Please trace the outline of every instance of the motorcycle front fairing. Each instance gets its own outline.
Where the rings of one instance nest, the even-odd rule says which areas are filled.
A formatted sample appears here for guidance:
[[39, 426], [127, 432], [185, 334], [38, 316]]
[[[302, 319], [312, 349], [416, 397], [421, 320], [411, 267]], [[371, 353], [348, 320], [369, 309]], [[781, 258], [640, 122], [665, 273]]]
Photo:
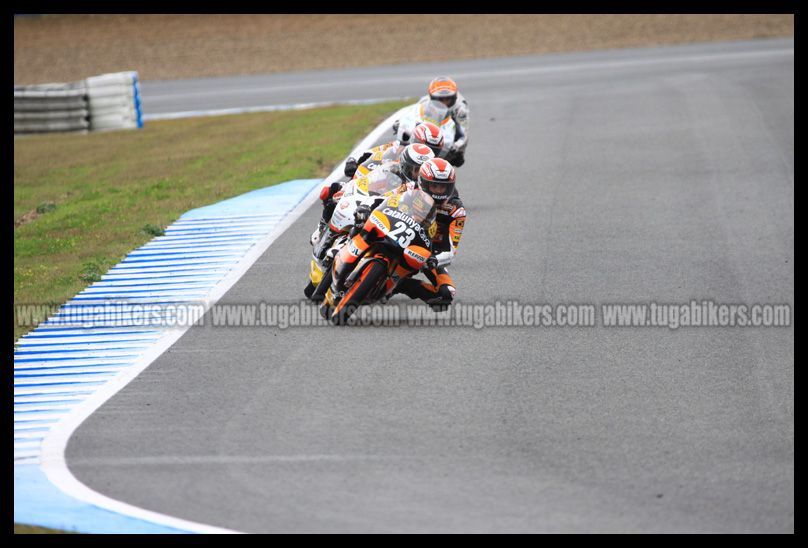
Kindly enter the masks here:
[[401, 178], [390, 170], [393, 164], [389, 163], [380, 166], [361, 178], [352, 181], [352, 190], [350, 194], [342, 196], [335, 209], [330, 223], [331, 229], [337, 232], [346, 232], [353, 226], [356, 209], [360, 205], [374, 203], [372, 197], [382, 195], [401, 186], [404, 182]]
[[347, 234], [354, 225], [356, 210], [360, 205], [365, 204], [371, 206], [375, 203], [373, 198], [384, 194], [401, 186], [404, 182], [400, 177], [391, 171], [392, 163], [387, 163], [380, 166], [366, 175], [351, 181], [345, 185], [344, 192], [333, 211], [328, 225], [324, 228], [320, 239], [313, 250], [313, 258], [319, 262], [321, 267], [325, 265], [320, 262], [328, 256], [328, 248], [333, 248], [338, 242], [341, 246], [344, 242], [335, 239], [340, 234]]
[[434, 201], [428, 194], [417, 188], [409, 188], [405, 191], [388, 196], [372, 213], [363, 227], [363, 234], [370, 236], [367, 240], [368, 246], [360, 256], [352, 272], [345, 277], [345, 283], [350, 284], [353, 272], [361, 271], [360, 265], [373, 258], [383, 258], [387, 264], [389, 280], [388, 291], [392, 289], [401, 279], [419, 271], [431, 254], [431, 240], [429, 232], [435, 217], [436, 210]]
[[391, 146], [385, 149], [376, 152], [358, 167], [356, 172], [353, 177], [353, 180], [366, 175], [375, 169], [384, 164], [391, 161], [397, 161], [404, 147], [401, 144], [396, 146]]
[[395, 137], [404, 144], [409, 144], [416, 125], [422, 122], [431, 122], [440, 128], [444, 138], [444, 146], [438, 157], [445, 157], [455, 140], [456, 134], [456, 125], [449, 112], [449, 108], [439, 101], [431, 100], [424, 103], [419, 102], [410, 106], [399, 121], [398, 130]]

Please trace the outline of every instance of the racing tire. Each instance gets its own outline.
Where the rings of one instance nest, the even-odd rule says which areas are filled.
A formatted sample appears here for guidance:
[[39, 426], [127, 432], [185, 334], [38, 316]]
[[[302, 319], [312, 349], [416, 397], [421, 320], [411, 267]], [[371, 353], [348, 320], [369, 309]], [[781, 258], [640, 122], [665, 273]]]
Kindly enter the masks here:
[[335, 308], [331, 316], [330, 321], [335, 325], [345, 325], [356, 310], [373, 289], [378, 285], [379, 281], [387, 275], [387, 270], [383, 264], [375, 260], [367, 262], [359, 276], [353, 284], [347, 291]]
[[313, 289], [311, 294], [308, 298], [314, 302], [320, 303], [325, 299], [325, 295], [331, 284], [332, 278], [332, 270], [330, 262], [327, 268], [326, 268], [321, 280], [317, 286]]

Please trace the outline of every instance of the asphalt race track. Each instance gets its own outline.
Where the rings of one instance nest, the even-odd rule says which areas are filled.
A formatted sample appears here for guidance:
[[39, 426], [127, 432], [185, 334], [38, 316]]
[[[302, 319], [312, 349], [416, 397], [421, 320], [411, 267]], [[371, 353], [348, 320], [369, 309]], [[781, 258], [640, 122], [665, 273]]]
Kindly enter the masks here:
[[[193, 329], [79, 427], [67, 446], [67, 464], [79, 480], [100, 493], [143, 508], [194, 521], [249, 532], [789, 532], [794, 530], [794, 328], [447, 327], [383, 327], [311, 328], [211, 327]], [[469, 212], [460, 252], [452, 268], [461, 303], [493, 303], [498, 299], [534, 303], [689, 303], [692, 298], [723, 303], [794, 303], [794, 68], [793, 39], [468, 62], [328, 72], [329, 80], [313, 73], [221, 80], [222, 88], [236, 89], [246, 81], [301, 82], [294, 102], [417, 95], [436, 72], [456, 76], [472, 106], [472, 136], [457, 184]], [[292, 303], [302, 298], [310, 251], [308, 239], [321, 209], [316, 204], [285, 232], [219, 303]], [[239, 97], [224, 94], [181, 108], [227, 108]], [[240, 106], [290, 102], [280, 95], [261, 101], [245, 91]], [[159, 88], [143, 85], [146, 109]], [[333, 80], [335, 89], [310, 84]], [[390, 304], [412, 304], [399, 295]]]

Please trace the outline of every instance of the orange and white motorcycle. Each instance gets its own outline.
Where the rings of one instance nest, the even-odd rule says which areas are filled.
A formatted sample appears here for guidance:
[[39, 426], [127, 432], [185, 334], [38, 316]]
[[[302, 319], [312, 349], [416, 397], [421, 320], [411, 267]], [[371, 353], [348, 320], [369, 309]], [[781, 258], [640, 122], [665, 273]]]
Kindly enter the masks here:
[[353, 178], [357, 178], [368, 173], [385, 162], [399, 160], [401, 155], [408, 146], [415, 144], [426, 146], [437, 156], [446, 155], [448, 151], [444, 146], [445, 139], [441, 129], [432, 122], [418, 122], [413, 132], [409, 137], [410, 145], [397, 140], [382, 144], [370, 149], [371, 154], [365, 161], [358, 166]]
[[[362, 205], [371, 206], [378, 201], [379, 197], [404, 185], [404, 180], [390, 169], [394, 164], [386, 162], [369, 173], [347, 182], [341, 191], [333, 196], [338, 201], [328, 224], [324, 227], [312, 251], [308, 283], [304, 290], [306, 297], [316, 302], [321, 302], [330, 283], [330, 266], [339, 249], [354, 235], [350, 233], [355, 226], [355, 215], [358, 207]], [[325, 273], [328, 281], [319, 287]]]
[[405, 143], [409, 142], [415, 128], [419, 123], [430, 122], [439, 127], [444, 137], [443, 151], [437, 156], [445, 157], [455, 140], [457, 129], [448, 107], [439, 101], [431, 100], [423, 103], [416, 103], [407, 108], [403, 115], [393, 125], [393, 130], [396, 139]]
[[370, 157], [357, 167], [357, 170], [352, 178], [356, 179], [367, 175], [372, 171], [386, 162], [397, 161], [404, 147], [394, 141], [379, 146], [375, 152]]
[[405, 187], [406, 191], [393, 193], [384, 199], [370, 214], [359, 232], [353, 236], [347, 244], [341, 247], [330, 270], [331, 279], [320, 309], [322, 315], [334, 324], [341, 325], [346, 323], [359, 306], [375, 302], [390, 295], [400, 280], [418, 273], [425, 265], [432, 252], [431, 240], [436, 212], [435, 202], [429, 194], [416, 187]]

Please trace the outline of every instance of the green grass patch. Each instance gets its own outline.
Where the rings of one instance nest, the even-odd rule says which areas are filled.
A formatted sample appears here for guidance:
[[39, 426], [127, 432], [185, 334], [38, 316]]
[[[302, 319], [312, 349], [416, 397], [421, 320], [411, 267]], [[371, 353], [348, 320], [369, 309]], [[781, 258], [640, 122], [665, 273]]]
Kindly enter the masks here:
[[[217, 202], [256, 189], [295, 179], [323, 177], [377, 124], [407, 102], [391, 102], [378, 104], [150, 122], [141, 130], [103, 133], [41, 135], [14, 140], [14, 304], [64, 303], [121, 260], [129, 252], [159, 234], [185, 211]], [[15, 310], [15, 341], [34, 326], [19, 326]]]
[[161, 236], [165, 234], [165, 229], [151, 224], [147, 224], [141, 229], [145, 234], [153, 236]]
[[104, 261], [100, 260], [92, 260], [83, 264], [79, 276], [80, 279], [88, 284], [91, 284], [100, 280], [105, 271], [104, 266]]
[[36, 211], [39, 214], [44, 214], [52, 211], [56, 209], [56, 203], [46, 201], [37, 206]]

